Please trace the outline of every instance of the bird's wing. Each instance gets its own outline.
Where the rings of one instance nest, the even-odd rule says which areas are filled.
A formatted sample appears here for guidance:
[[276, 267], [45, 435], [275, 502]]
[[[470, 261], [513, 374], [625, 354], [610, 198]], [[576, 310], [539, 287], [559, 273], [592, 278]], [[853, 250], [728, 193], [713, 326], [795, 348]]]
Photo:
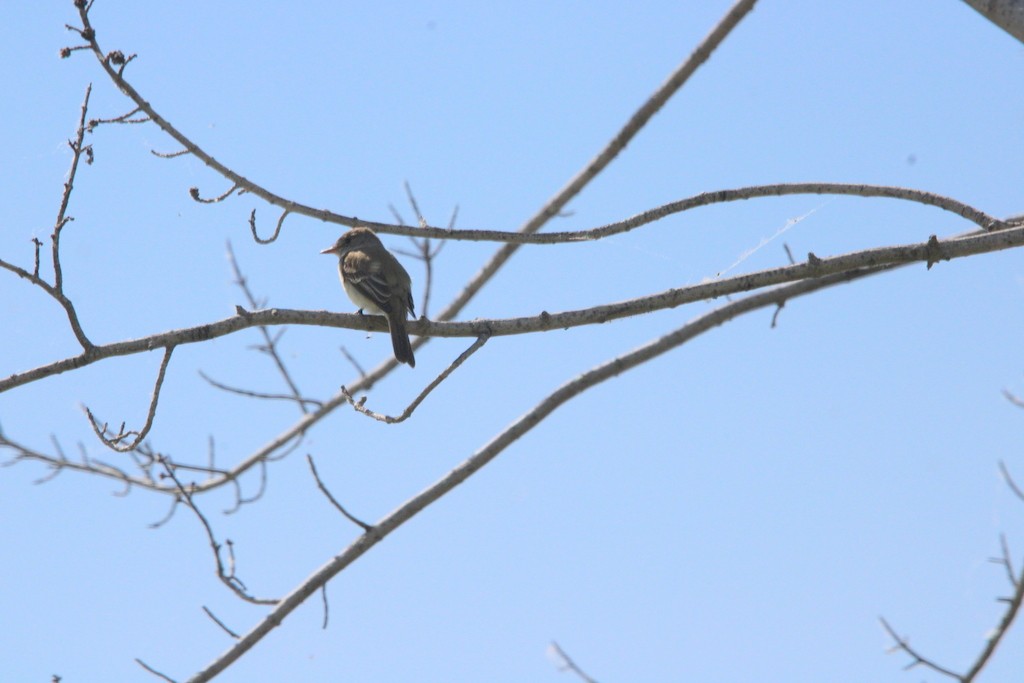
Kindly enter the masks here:
[[378, 308], [386, 312], [390, 311], [391, 305], [392, 288], [382, 272], [382, 264], [377, 260], [372, 258], [362, 251], [354, 250], [345, 255], [341, 265], [344, 278], [355, 287], [368, 299], [376, 304]]

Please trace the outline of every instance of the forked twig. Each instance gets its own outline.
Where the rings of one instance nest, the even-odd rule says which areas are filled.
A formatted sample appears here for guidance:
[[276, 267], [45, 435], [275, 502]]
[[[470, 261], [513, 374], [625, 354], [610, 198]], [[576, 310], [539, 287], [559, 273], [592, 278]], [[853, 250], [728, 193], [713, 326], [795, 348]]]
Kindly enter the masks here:
[[225, 543], [228, 550], [228, 565], [226, 569], [221, 554], [221, 545], [217, 540], [210, 524], [193, 500], [191, 491], [185, 487], [175, 474], [174, 470], [176, 466], [169, 462], [167, 458], [161, 457], [160, 462], [166, 470], [167, 475], [174, 483], [181, 499], [196, 516], [205, 530], [215, 560], [217, 577], [241, 599], [252, 604], [267, 605], [277, 605], [280, 600], [257, 598], [249, 594], [244, 585], [235, 573], [235, 566], [232, 542], [228, 539]]
[[60, 304], [64, 310], [72, 331], [83, 350], [83, 356], [89, 357], [95, 347], [86, 335], [80, 323], [76, 309], [64, 292], [63, 272], [60, 257], [60, 240], [63, 229], [74, 219], [67, 214], [80, 162], [84, 154], [87, 163], [92, 163], [93, 153], [91, 145], [84, 145], [84, 137], [87, 131], [86, 121], [92, 85], [88, 84], [82, 103], [76, 137], [72, 140], [68, 140], [68, 145], [72, 152], [72, 162], [63, 186], [63, 191], [51, 238], [51, 258], [54, 275], [52, 285], [43, 280], [39, 273], [40, 262], [39, 253], [41, 242], [34, 238], [34, 264], [32, 273], [20, 267], [0, 259], [0, 267], [14, 273], [20, 277], [39, 287]]
[[[290, 399], [297, 403], [302, 413], [308, 413], [307, 404], [322, 405], [322, 402], [304, 398], [278, 352], [277, 346], [281, 333], [275, 336], [271, 334], [269, 328], [265, 325], [257, 325], [258, 329], [266, 343], [256, 348], [269, 356], [284, 380], [291, 394]], [[250, 308], [255, 309], [263, 308], [267, 302], [257, 300], [249, 287], [247, 279], [242, 273], [230, 241], [226, 245], [228, 259], [235, 278], [235, 283], [242, 291]], [[231, 388], [225, 385], [215, 382], [204, 374], [200, 373], [207, 381], [219, 388], [241, 394], [263, 398], [277, 398], [277, 395], [254, 392]]]
[[[904, 669], [908, 669], [921, 665], [955, 679], [961, 683], [972, 683], [987, 664], [1009, 630], [1018, 613], [1024, 600], [1024, 568], [1018, 576], [1014, 571], [1005, 535], [1000, 535], [1002, 558], [990, 558], [993, 563], [1003, 565], [1007, 573], [1008, 580], [1013, 590], [1009, 598], [999, 598], [999, 602], [1004, 602], [1007, 606], [999, 623], [986, 638], [985, 645], [966, 674], [959, 674], [937, 664], [932, 660], [923, 656], [911, 647], [907, 638], [898, 636], [894, 630], [884, 618], [880, 618], [881, 623], [895, 643], [893, 650], [904, 652], [913, 659]], [[1018, 497], [1020, 493], [1004, 464], [1000, 461], [999, 466], [1005, 480]]]
[[937, 672], [961, 681], [961, 676], [954, 672], [941, 666], [922, 656], [911, 647], [908, 639], [898, 635], [895, 631], [883, 617], [879, 617], [880, 622], [889, 635], [893, 640], [895, 644], [893, 650], [903, 651], [914, 660], [903, 668], [908, 670], [919, 665], [923, 665]]
[[[105, 446], [121, 453], [135, 450], [147, 436], [154, 422], [157, 406], [167, 367], [175, 346], [167, 346], [159, 368], [145, 422], [140, 431], [133, 430], [125, 431], [123, 422], [117, 434], [107, 437], [108, 429], [106, 423], [101, 427], [89, 408], [83, 406], [85, 412], [95, 434]], [[125, 444], [125, 440], [133, 435], [135, 438]]]

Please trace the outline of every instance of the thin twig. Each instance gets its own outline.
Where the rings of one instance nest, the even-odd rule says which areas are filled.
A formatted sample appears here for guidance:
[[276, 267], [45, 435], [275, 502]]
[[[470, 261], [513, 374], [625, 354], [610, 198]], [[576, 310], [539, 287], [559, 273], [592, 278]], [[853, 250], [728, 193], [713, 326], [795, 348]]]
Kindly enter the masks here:
[[172, 500], [171, 505], [166, 515], [161, 519], [151, 523], [147, 527], [154, 529], [161, 527], [172, 519], [177, 508], [180, 503], [180, 498], [175, 496]]
[[879, 617], [880, 622], [894, 642], [894, 651], [902, 651], [912, 658], [912, 662], [904, 667], [906, 671], [921, 664], [922, 665], [946, 676], [962, 681], [963, 679], [959, 674], [947, 669], [924, 657], [911, 647], [907, 639], [898, 635], [895, 631], [883, 617]]
[[987, 637], [985, 646], [972, 666], [962, 678], [963, 683], [972, 683], [990, 659], [1005, 636], [1017, 615], [1024, 600], [1024, 569], [1021, 574], [1014, 579], [1011, 574], [1010, 583], [1014, 586], [1014, 590], [1010, 598], [1005, 598], [1000, 600], [1007, 603], [1007, 607], [999, 623], [992, 634]]
[[346, 388], [342, 385], [341, 392], [349, 403], [355, 410], [376, 420], [390, 424], [394, 424], [402, 422], [409, 418], [415, 410], [430, 393], [467, 359], [483, 346], [491, 336], [484, 333], [469, 347], [464, 351], [442, 372], [429, 384], [420, 393], [398, 417], [393, 417], [375, 412], [365, 407], [365, 397], [359, 401], [355, 400]]
[[[223, 511], [227, 515], [234, 514], [240, 509], [242, 505], [252, 503], [263, 497], [267, 487], [267, 458], [259, 462], [260, 474], [260, 484], [255, 494], [251, 496], [247, 497], [242, 496], [240, 483], [237, 478], [232, 481], [235, 488], [236, 496], [236, 501], [234, 506]], [[301, 441], [295, 444], [296, 448]]]
[[[332, 494], [320, 478], [313, 459], [311, 455], [307, 453], [307, 461], [318, 488], [335, 508], [347, 519], [354, 524], [362, 528], [366, 532], [372, 531], [372, 526], [360, 520], [349, 513]], [[326, 629], [326, 615], [324, 625]]]
[[84, 332], [74, 306], [63, 290], [63, 275], [60, 257], [60, 239], [62, 230], [73, 218], [67, 215], [70, 200], [73, 190], [79, 164], [83, 153], [87, 154], [87, 159], [91, 161], [92, 148], [84, 144], [88, 106], [91, 93], [91, 84], [88, 85], [83, 101], [75, 140], [67, 142], [72, 151], [72, 163], [65, 182], [61, 200], [51, 237], [54, 278], [52, 289], [43, 288], [59, 302], [64, 309], [73, 333], [87, 355], [94, 347]]
[[[145, 422], [141, 430], [130, 430], [126, 432], [123, 425], [117, 434], [108, 437], [106, 424], [101, 428], [89, 408], [83, 406], [85, 412], [95, 434], [105, 446], [115, 451], [124, 453], [136, 449], [148, 434], [154, 422], [157, 406], [167, 367], [175, 346], [166, 346], [164, 355], [159, 368]], [[127, 443], [123, 442], [131, 436], [136, 437]]]
[[237, 190], [241, 190], [242, 188], [240, 184], [236, 183], [226, 191], [220, 195], [210, 198], [205, 198], [201, 197], [198, 187], [190, 187], [189, 192], [191, 198], [197, 202], [205, 204], [210, 204], [222, 202]]
[[151, 120], [146, 116], [136, 119], [130, 118], [141, 112], [140, 108], [137, 106], [121, 116], [108, 119], [90, 119], [87, 127], [90, 132], [100, 125], [109, 124], [132, 124], [145, 123]]
[[177, 683], [175, 680], [148, 665], [142, 660], [138, 658], [135, 658], [136, 663], [138, 664], [148, 672], [160, 678], [169, 683]]
[[150, 153], [153, 155], [163, 159], [171, 159], [175, 158], [189, 154], [189, 150], [184, 149], [173, 152], [169, 152], [165, 153], [154, 150], [150, 150]]
[[1016, 589], [1017, 585], [1017, 578], [1013, 567], [1011, 554], [1010, 553], [1007, 539], [1005, 533], [1000, 533], [1001, 557], [988, 558], [990, 562], [1003, 566], [1007, 574], [1008, 580], [1012, 586]]
[[556, 641], [552, 641], [549, 646], [549, 651], [553, 657], [557, 659], [560, 671], [568, 671], [574, 673], [586, 683], [597, 683], [597, 681], [586, 674], [560, 646]]
[[[297, 403], [303, 413], [308, 413], [306, 402], [278, 352], [277, 347], [278, 338], [272, 336], [267, 326], [262, 325], [258, 327], [265, 341], [265, 346], [260, 348], [271, 357], [278, 370], [291, 392], [293, 398]], [[227, 255], [235, 277], [235, 283], [243, 292], [252, 309], [263, 307], [256, 300], [248, 285], [247, 279], [243, 276], [234, 253], [231, 242], [227, 241]]]
[[31, 241], [34, 243], [34, 264], [32, 274], [33, 278], [39, 278], [40, 258], [40, 250], [43, 243], [37, 237], [33, 237]]
[[305, 406], [320, 407], [324, 404], [320, 400], [305, 398], [298, 398], [290, 394], [277, 394], [254, 391], [231, 386], [220, 382], [213, 379], [200, 370], [198, 373], [204, 380], [216, 388], [231, 393], [253, 398], [272, 400], [281, 400], [298, 402]]
[[1024, 501], [1024, 491], [1016, 483], [1012, 477], [1008, 469], [1003, 461], [999, 461], [998, 465], [999, 465], [1000, 472], [1004, 480], [1013, 493], [1021, 500]]
[[407, 198], [414, 213], [417, 219], [417, 222], [420, 228], [427, 227], [428, 224], [418, 205], [418, 203], [408, 181], [407, 180], [403, 183]]
[[268, 238], [260, 238], [257, 231], [256, 224], [256, 209], [253, 209], [250, 214], [249, 223], [251, 233], [255, 241], [261, 245], [266, 245], [274, 242], [279, 237], [285, 218], [291, 213], [287, 208], [283, 211], [278, 220], [273, 234]]
[[1005, 398], [1017, 407], [1024, 408], [1024, 400], [1018, 397], [1007, 389], [1003, 389], [1002, 393]]
[[341, 352], [357, 372], [360, 378], [367, 378], [367, 373], [360, 363], [355, 358], [343, 345], [339, 348]]
[[[1008, 546], [1005, 535], [1001, 535], [1001, 544], [1004, 564], [1008, 574], [1008, 580], [1013, 588], [1012, 597], [1000, 599], [1008, 605], [1002, 618], [992, 634], [987, 638], [985, 646], [977, 659], [961, 680], [965, 683], [971, 683], [982, 670], [1004, 638], [1024, 603], [1024, 567], [1019, 575], [1015, 575], [1012, 564]], [[1004, 463], [1000, 462], [1000, 469], [1006, 482], [1013, 492], [1024, 502], [1024, 496], [1011, 477]]]
[[[895, 643], [894, 649], [904, 652], [914, 660], [904, 668], [908, 669], [918, 665], [923, 665], [937, 672], [956, 679], [962, 683], [972, 683], [987, 664], [1004, 638], [1017, 615], [1024, 600], [1024, 568], [1020, 575], [1015, 574], [1007, 541], [1005, 535], [1001, 534], [1000, 538], [1002, 557], [989, 560], [994, 563], [1003, 565], [1007, 573], [1008, 581], [1013, 589], [1011, 598], [1000, 598], [1000, 602], [1005, 602], [1007, 607], [999, 623], [985, 641], [985, 645], [968, 671], [962, 675], [940, 666], [933, 661], [921, 655], [909, 645], [908, 639], [898, 636], [885, 619], [880, 618], [881, 623]], [[1004, 464], [1000, 461], [1000, 468], [1006, 481], [1016, 495], [1020, 494], [1005, 468]]]
[[230, 629], [210, 610], [206, 606], [202, 606], [202, 609], [212, 621], [213, 621], [230, 636], [236, 640], [240, 636]]
[[[419, 241], [421, 249], [420, 259], [424, 262], [424, 282], [422, 298], [422, 304], [420, 313], [422, 317], [429, 318], [429, 306], [433, 289], [433, 262], [448, 242], [439, 240], [434, 248], [428, 236]], [[455, 205], [447, 227], [448, 231], [454, 229], [458, 215], [459, 207]]]

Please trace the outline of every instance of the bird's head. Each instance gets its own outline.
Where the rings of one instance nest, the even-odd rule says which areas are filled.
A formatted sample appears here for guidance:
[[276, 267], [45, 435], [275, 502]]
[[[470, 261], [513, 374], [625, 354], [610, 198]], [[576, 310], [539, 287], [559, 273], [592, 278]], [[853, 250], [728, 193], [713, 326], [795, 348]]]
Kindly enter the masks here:
[[380, 245], [381, 243], [379, 239], [371, 229], [364, 227], [355, 227], [341, 235], [334, 245], [321, 251], [320, 254], [333, 254], [339, 257], [352, 250], [374, 245]]

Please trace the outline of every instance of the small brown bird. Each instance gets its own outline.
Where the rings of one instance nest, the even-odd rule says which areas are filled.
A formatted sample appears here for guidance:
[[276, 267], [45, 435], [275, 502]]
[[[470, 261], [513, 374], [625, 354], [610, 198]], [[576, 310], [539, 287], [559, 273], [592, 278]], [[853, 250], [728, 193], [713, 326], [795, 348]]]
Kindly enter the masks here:
[[398, 361], [414, 367], [415, 361], [405, 323], [408, 314], [414, 315], [414, 305], [411, 293], [411, 278], [396, 258], [387, 250], [374, 232], [367, 227], [356, 227], [343, 234], [332, 247], [322, 250], [322, 254], [336, 254], [339, 258], [339, 273], [342, 284], [348, 296], [359, 308], [359, 313], [366, 312], [387, 317], [395, 357]]

